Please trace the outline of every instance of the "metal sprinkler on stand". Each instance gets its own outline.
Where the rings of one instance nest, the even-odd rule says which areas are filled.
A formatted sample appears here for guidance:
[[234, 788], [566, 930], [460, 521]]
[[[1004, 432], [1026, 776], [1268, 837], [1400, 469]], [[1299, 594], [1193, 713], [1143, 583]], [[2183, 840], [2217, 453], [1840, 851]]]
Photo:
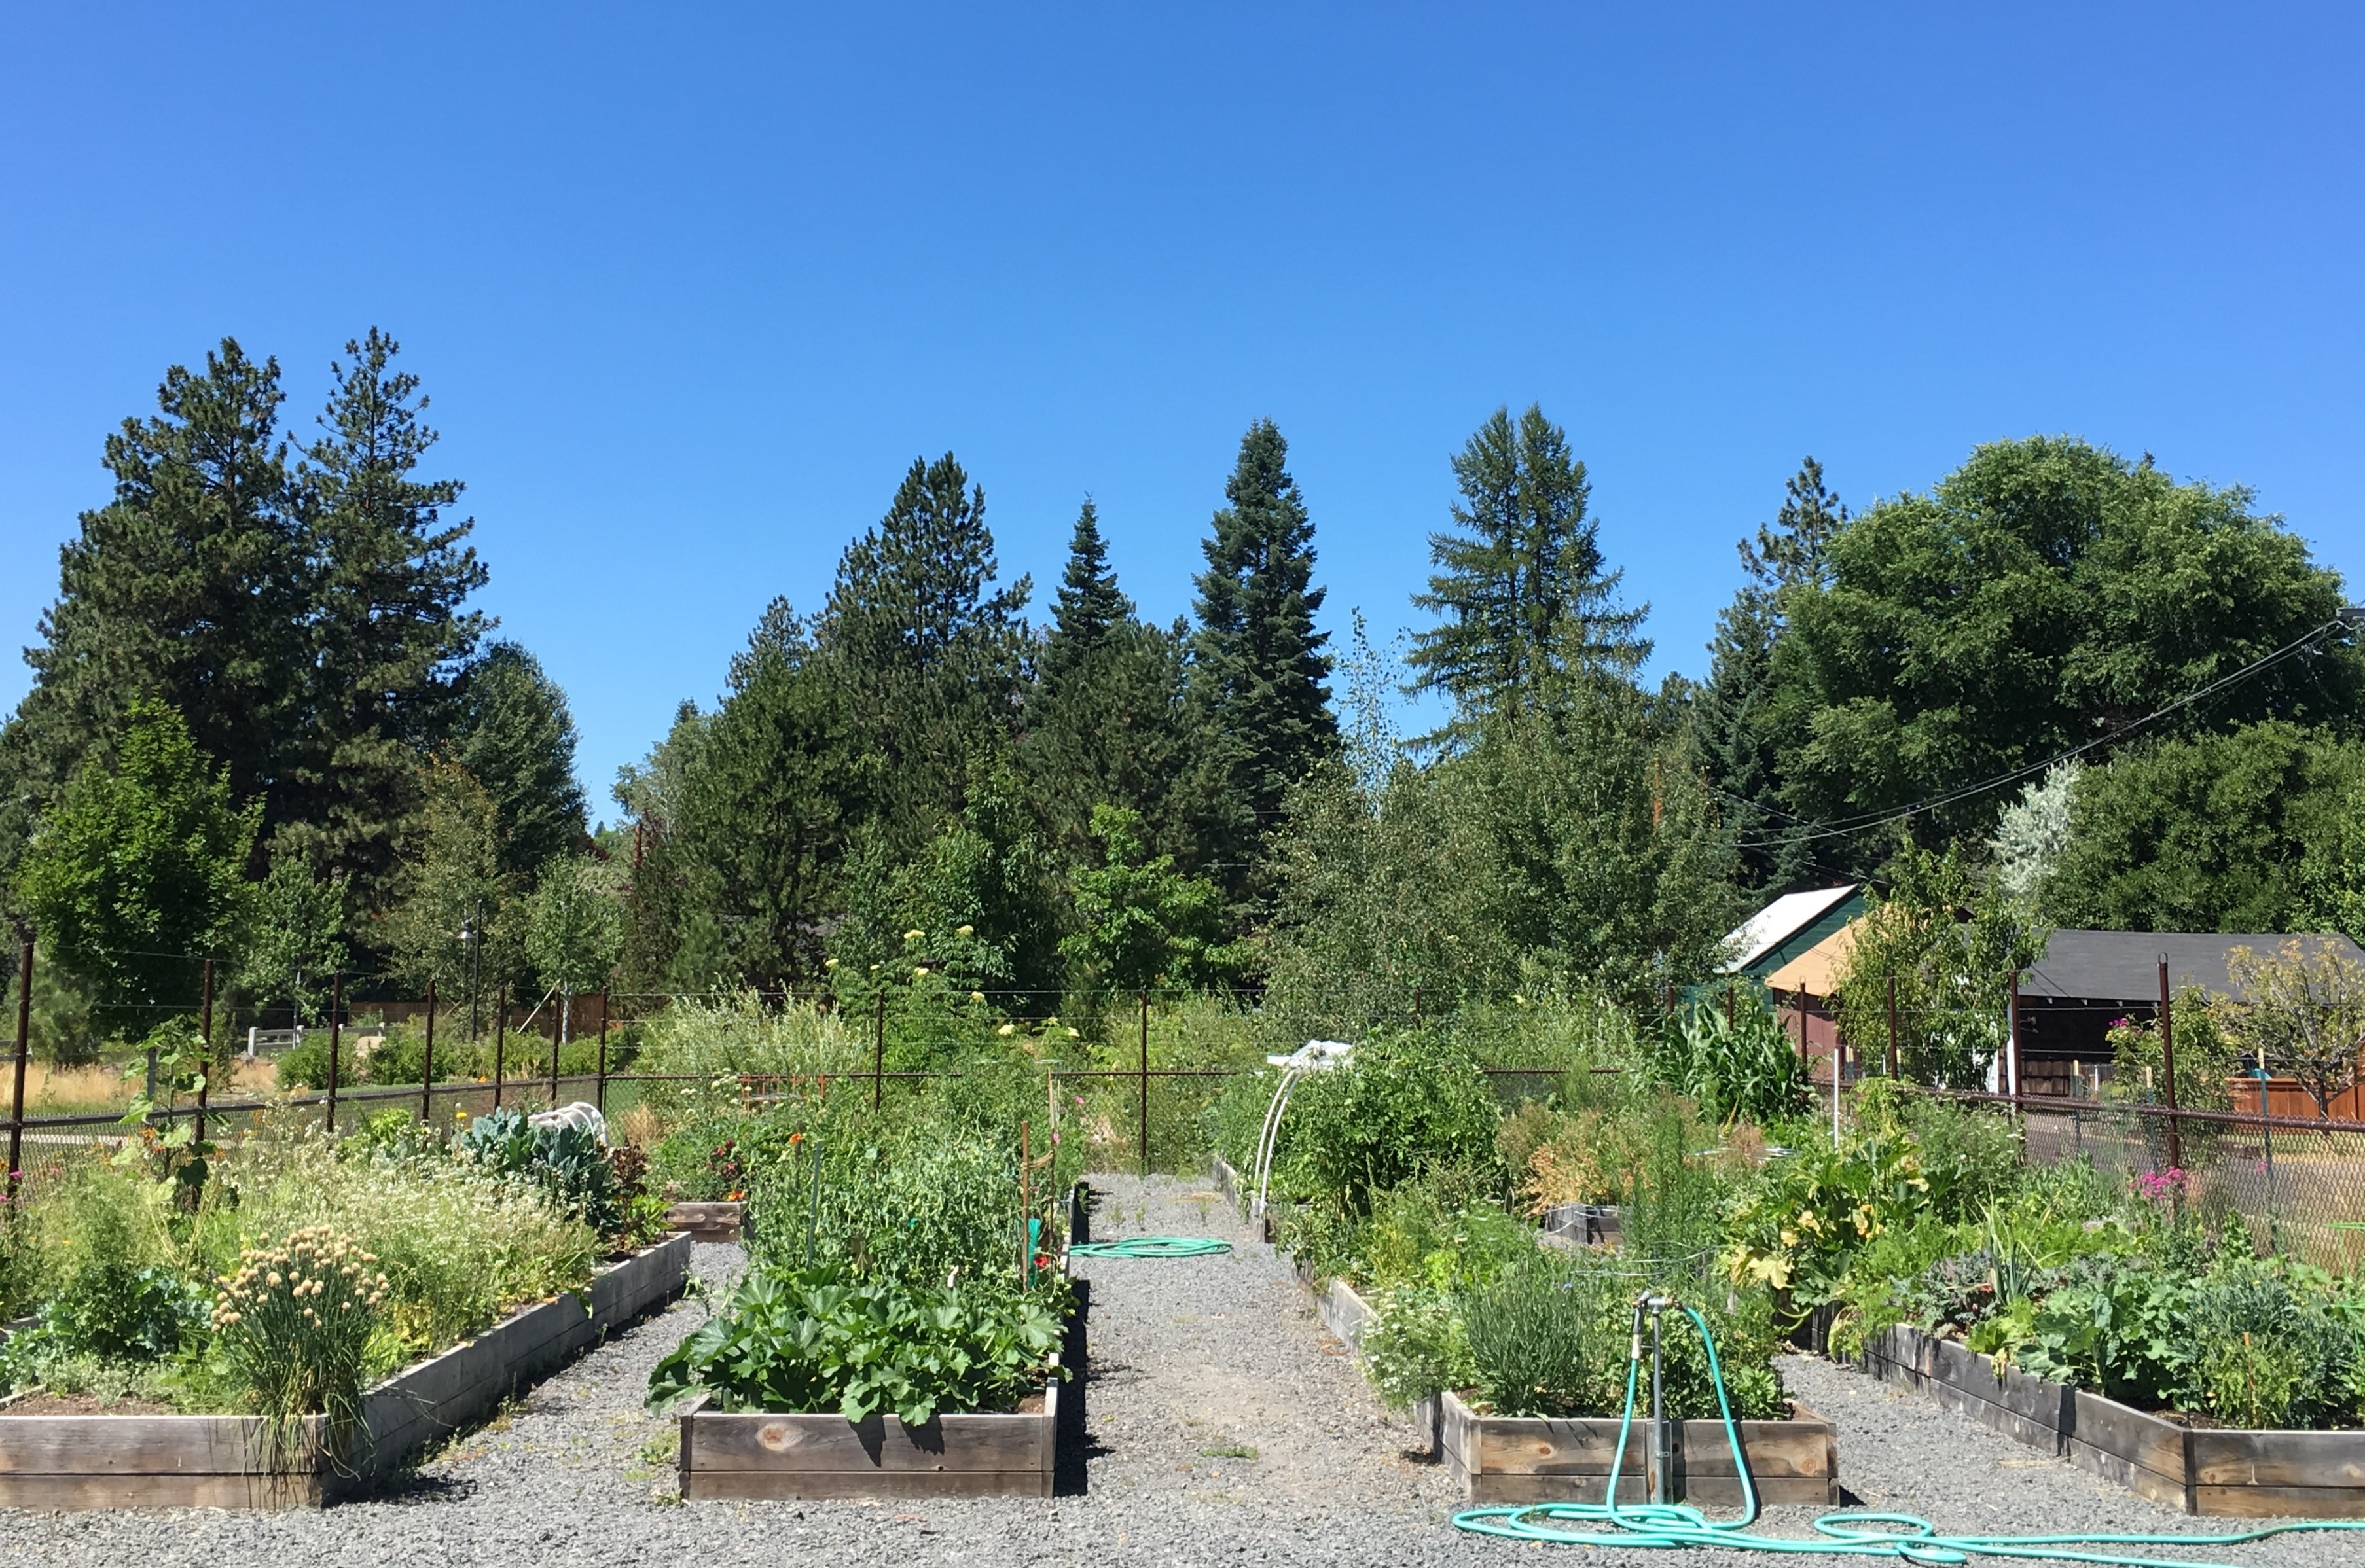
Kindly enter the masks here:
[[1353, 1046], [1339, 1041], [1310, 1040], [1291, 1054], [1267, 1056], [1268, 1065], [1281, 1070], [1281, 1078], [1267, 1110], [1260, 1137], [1254, 1174], [1256, 1189], [1250, 1210], [1250, 1218], [1261, 1218], [1265, 1210], [1271, 1173], [1282, 1116], [1294, 1086], [1307, 1073], [1325, 1071], [1347, 1062], [1351, 1058]]

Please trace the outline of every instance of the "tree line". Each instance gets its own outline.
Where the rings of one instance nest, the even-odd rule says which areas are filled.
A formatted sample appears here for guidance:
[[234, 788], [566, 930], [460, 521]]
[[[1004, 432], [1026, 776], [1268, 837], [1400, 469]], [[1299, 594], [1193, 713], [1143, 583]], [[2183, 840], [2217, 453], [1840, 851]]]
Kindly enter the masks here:
[[[185, 1006], [190, 954], [218, 954], [248, 996], [316, 1007], [319, 976], [347, 968], [387, 988], [824, 991], [847, 1007], [921, 995], [988, 1013], [1078, 1013], [1148, 989], [1248, 988], [1286, 1026], [1331, 1031], [1464, 999], [1582, 990], [1635, 1000], [1709, 972], [1726, 932], [1771, 891], [1865, 879], [1898, 895], [2010, 909], [2012, 924], [2365, 932], [2365, 676], [2338, 577], [2244, 489], [2181, 480], [2067, 436], [1993, 442], [1931, 487], [1849, 510], [1810, 457], [1748, 538], [1703, 680], [1645, 681], [1647, 615], [1603, 554], [1586, 464], [1541, 408], [1496, 410], [1449, 460], [1454, 487], [1407, 644], [1329, 646], [1311, 512], [1272, 420], [1249, 426], [1207, 526], [1189, 616], [1149, 621], [1119, 584], [1099, 510], [1084, 497], [1043, 620], [1028, 578], [1003, 579], [982, 490], [952, 454], [912, 463], [877, 523], [848, 542], [819, 606], [767, 608], [711, 706], [690, 703], [613, 789], [622, 821], [590, 833], [564, 694], [468, 604], [487, 580], [452, 480], [424, 478], [426, 399], [376, 330], [349, 346], [312, 434], [281, 433], [277, 368], [228, 342], [106, 442], [114, 498], [83, 516], [31, 659], [36, 684], [0, 735], [0, 862], [12, 911], [61, 955], [56, 1010]], [[1437, 698], [1442, 722], [1416, 737], [1394, 727], [1405, 692]]]

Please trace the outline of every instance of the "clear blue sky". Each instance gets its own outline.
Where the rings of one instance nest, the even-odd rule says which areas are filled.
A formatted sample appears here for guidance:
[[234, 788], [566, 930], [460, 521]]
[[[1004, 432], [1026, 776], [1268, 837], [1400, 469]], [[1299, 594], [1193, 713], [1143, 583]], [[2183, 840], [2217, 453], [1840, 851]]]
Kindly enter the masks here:
[[[1313, 511], [1333, 628], [1361, 605], [1382, 633], [1405, 625], [1452, 490], [1446, 458], [1493, 407], [1540, 399], [1590, 465], [1605, 547], [1652, 612], [1661, 666], [1691, 671], [1737, 575], [1732, 542], [1771, 513], [1801, 454], [1816, 454], [1850, 502], [1928, 485], [1983, 440], [2071, 431], [2186, 475], [2247, 484], [2361, 589], [2365, 543], [2355, 491], [2365, 412], [2365, 12], [2261, 6], [1043, 6], [630, 7], [56, 6], [6, 0], [0, 42], [0, 624], [28, 643], [79, 510], [104, 501], [103, 436], [223, 333], [280, 358], [306, 426], [341, 343], [375, 322], [397, 333], [434, 399], [439, 470], [464, 478], [493, 580], [482, 601], [569, 689], [595, 801], [689, 696], [707, 702], [767, 599], [818, 605], [844, 541], [877, 519], [909, 459], [953, 449], [985, 487], [1005, 572], [1055, 577], [1079, 498], [1096, 496], [1126, 588], [1160, 618], [1185, 610], [1199, 541], [1246, 423], [1275, 417]], [[8, 660], [0, 705], [28, 678]]]

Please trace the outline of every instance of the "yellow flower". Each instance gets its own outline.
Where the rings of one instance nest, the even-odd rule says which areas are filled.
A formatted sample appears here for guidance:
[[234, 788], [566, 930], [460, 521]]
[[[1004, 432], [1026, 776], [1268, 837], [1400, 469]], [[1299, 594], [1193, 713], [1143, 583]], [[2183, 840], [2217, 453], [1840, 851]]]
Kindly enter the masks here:
[[1069, 1038], [1081, 1038], [1080, 1030], [1070, 1027], [1066, 1031]]
[[925, 966], [914, 967], [913, 973], [915, 979], [926, 977], [930, 972], [929, 969]]
[[984, 992], [978, 991], [972, 991], [970, 995], [971, 1001], [981, 1002], [985, 1000]]
[[1795, 1246], [1798, 1238], [1796, 1231], [1786, 1228], [1779, 1233], [1779, 1239], [1785, 1247]]
[[923, 930], [916, 928], [912, 928], [903, 933], [903, 940], [908, 943], [917, 941], [923, 938], [925, 934]]
[[962, 937], [968, 937], [973, 935], [974, 926], [967, 923], [957, 927], [957, 935]]
[[1016, 1026], [1013, 1024], [1005, 1023], [998, 1028], [997, 1035], [1003, 1036], [1009, 1036], [1014, 1033]]
[[840, 960], [835, 957], [824, 959], [824, 969], [834, 969], [838, 966]]

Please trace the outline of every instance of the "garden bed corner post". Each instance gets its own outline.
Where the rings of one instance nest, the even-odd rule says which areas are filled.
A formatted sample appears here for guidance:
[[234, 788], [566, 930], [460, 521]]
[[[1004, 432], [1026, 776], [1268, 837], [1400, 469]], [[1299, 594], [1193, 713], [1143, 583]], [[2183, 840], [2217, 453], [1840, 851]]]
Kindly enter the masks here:
[[[2162, 1055], [2162, 1078], [2164, 1103], [2167, 1114], [2166, 1140], [2169, 1168], [2181, 1169], [2179, 1103], [2174, 1070], [2171, 997], [2168, 957], [2164, 952], [2159, 957], [2158, 969], [2159, 995], [2158, 1013]], [[2262, 1084], [2261, 1111], [2268, 1109], [2266, 1092]]]

